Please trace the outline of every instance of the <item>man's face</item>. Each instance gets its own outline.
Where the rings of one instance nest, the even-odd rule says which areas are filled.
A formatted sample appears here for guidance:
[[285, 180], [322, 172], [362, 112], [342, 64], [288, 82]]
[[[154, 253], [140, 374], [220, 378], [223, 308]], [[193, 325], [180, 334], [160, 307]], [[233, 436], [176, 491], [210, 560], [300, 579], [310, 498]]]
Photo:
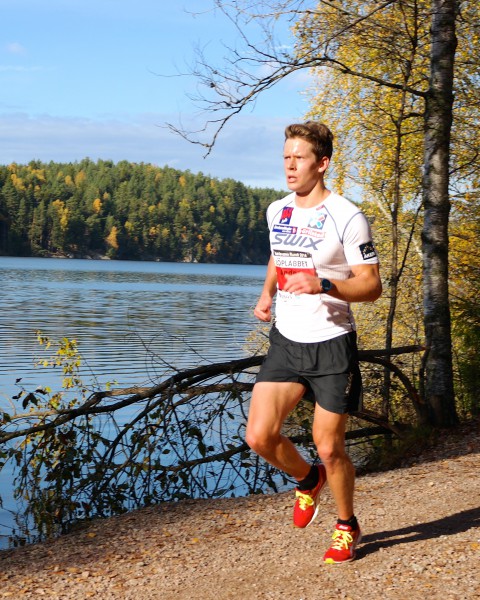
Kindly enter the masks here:
[[293, 138], [285, 140], [284, 151], [284, 167], [286, 178], [288, 188], [300, 195], [309, 193], [321, 179], [325, 170], [328, 165], [328, 160], [326, 157], [319, 161], [314, 154], [311, 143], [300, 138]]

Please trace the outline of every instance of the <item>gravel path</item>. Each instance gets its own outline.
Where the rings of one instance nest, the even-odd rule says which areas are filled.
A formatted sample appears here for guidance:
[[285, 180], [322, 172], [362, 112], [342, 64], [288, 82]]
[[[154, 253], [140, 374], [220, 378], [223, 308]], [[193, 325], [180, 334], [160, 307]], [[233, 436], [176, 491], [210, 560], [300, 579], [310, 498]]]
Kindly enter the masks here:
[[291, 524], [293, 493], [235, 499], [185, 501], [141, 510], [118, 517], [92, 523], [86, 528], [56, 540], [0, 553], [0, 598], [82, 600], [89, 598], [132, 600], [227, 599], [325, 600], [342, 599], [455, 600], [480, 598], [480, 430], [477, 422], [398, 469], [358, 477], [356, 495], [357, 513], [365, 534], [354, 562], [344, 565], [323, 565], [321, 558], [329, 542], [335, 517], [333, 501], [328, 490], [323, 493], [321, 514], [307, 530], [296, 530]]

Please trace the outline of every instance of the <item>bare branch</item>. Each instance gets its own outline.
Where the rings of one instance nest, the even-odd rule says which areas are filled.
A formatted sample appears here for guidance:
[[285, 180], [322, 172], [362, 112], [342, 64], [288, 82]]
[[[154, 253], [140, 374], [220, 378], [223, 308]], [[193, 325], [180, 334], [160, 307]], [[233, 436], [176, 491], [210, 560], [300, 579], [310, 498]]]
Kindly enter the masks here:
[[[351, 68], [337, 60], [331, 50], [332, 44], [340, 44], [351, 31], [370, 23], [376, 14], [395, 4], [396, 0], [388, 0], [374, 5], [363, 14], [357, 14], [334, 2], [320, 2], [341, 14], [345, 24], [326, 32], [317, 45], [300, 54], [297, 49], [287, 52], [285, 44], [276, 43], [275, 27], [279, 20], [289, 20], [297, 23], [306, 18], [314, 18], [320, 14], [317, 9], [303, 8], [306, 2], [240, 2], [230, 3], [224, 0], [215, 0], [215, 5], [234, 26], [244, 47], [241, 51], [234, 47], [225, 46], [227, 53], [222, 67], [214, 65], [197, 48], [197, 61], [192, 73], [206, 93], [190, 99], [203, 107], [205, 118], [204, 125], [195, 131], [181, 125], [165, 124], [170, 130], [190, 142], [206, 149], [205, 157], [210, 154], [221, 132], [230, 120], [256, 101], [261, 94], [283, 80], [301, 70], [324, 68], [337, 70], [346, 75], [362, 79], [390, 89], [406, 91], [417, 97], [426, 97], [426, 92], [419, 88], [398, 84], [392, 80], [374, 76], [369, 72]], [[248, 32], [248, 24], [254, 21], [261, 25], [264, 36], [263, 42], [253, 41]], [[375, 27], [385, 27], [375, 21]], [[208, 117], [213, 114], [219, 114], [214, 118]], [[262, 73], [267, 68], [267, 74]]]
[[[121, 409], [150, 400], [155, 400], [138, 413], [132, 422], [124, 427], [124, 432], [119, 434], [120, 438], [147, 414], [171, 399], [175, 395], [181, 395], [181, 400], [170, 404], [168, 410], [173, 411], [182, 404], [186, 404], [195, 396], [215, 393], [216, 394], [230, 391], [247, 392], [251, 390], [253, 384], [241, 380], [228, 383], [215, 383], [201, 386], [197, 385], [220, 375], [240, 373], [247, 373], [248, 369], [259, 366], [264, 360], [263, 354], [243, 359], [220, 363], [205, 365], [179, 372], [156, 385], [144, 388], [126, 388], [106, 391], [94, 392], [83, 405], [73, 408], [66, 408], [55, 411], [50, 410], [12, 415], [11, 422], [29, 419], [36, 419], [40, 422], [29, 427], [6, 431], [6, 425], [3, 426], [4, 431], [0, 433], [0, 443], [57, 428], [80, 417], [114, 413]], [[375, 357], [390, 356], [423, 351], [425, 347], [414, 345], [382, 350], [359, 350], [360, 361], [377, 362]], [[128, 395], [116, 403], [101, 404], [105, 398]]]

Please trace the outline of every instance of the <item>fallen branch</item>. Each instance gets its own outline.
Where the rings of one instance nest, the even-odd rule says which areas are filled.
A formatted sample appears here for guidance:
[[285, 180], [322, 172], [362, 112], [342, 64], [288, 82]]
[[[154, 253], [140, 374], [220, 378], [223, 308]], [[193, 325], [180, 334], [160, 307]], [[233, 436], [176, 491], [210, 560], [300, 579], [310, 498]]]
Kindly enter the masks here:
[[[241, 373], [247, 376], [254, 376], [247, 370], [259, 366], [264, 360], [264, 354], [220, 363], [209, 364], [178, 372], [160, 383], [150, 387], [134, 387], [93, 392], [81, 406], [56, 410], [37, 411], [8, 416], [4, 421], [0, 435], [0, 444], [14, 439], [27, 436], [61, 426], [82, 416], [93, 416], [107, 413], [111, 414], [121, 409], [150, 400], [155, 399], [155, 402], [148, 407], [149, 412], [164, 402], [170, 401], [174, 395], [182, 395], [182, 403], [193, 397], [203, 394], [217, 394], [229, 391], [250, 392], [254, 383], [234, 380], [228, 383], [214, 383], [202, 386], [198, 384], [219, 376], [231, 376]], [[413, 345], [387, 349], [359, 350], [359, 361], [379, 364], [389, 369], [398, 376], [405, 388], [419, 417], [423, 418], [425, 407], [417, 391], [406, 375], [392, 362], [382, 357], [425, 351], [424, 346]], [[16, 422], [34, 418], [41, 422], [24, 428], [7, 431], [8, 426]], [[101, 404], [105, 399], [126, 396], [128, 397], [111, 404]]]

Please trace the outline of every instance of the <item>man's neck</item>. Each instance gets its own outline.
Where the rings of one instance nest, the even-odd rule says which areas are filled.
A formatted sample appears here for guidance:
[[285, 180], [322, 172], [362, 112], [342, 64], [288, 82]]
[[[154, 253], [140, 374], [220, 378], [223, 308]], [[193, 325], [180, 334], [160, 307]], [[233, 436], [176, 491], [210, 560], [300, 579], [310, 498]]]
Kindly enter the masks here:
[[326, 187], [322, 185], [323, 186], [315, 186], [309, 193], [305, 194], [300, 194], [296, 193], [295, 198], [295, 203], [298, 207], [303, 208], [310, 208], [319, 205], [324, 202], [331, 192]]

